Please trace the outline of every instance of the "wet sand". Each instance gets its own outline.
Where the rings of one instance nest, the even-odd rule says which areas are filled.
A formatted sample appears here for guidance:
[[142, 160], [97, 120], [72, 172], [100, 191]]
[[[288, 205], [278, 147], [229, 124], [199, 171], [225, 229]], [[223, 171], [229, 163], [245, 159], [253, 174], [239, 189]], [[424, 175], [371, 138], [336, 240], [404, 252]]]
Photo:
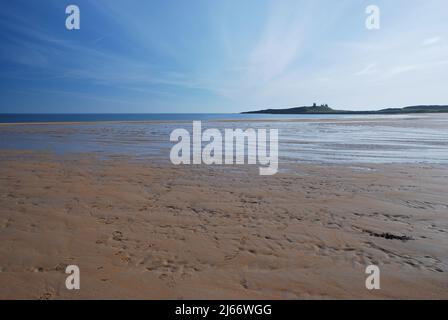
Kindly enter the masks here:
[[[191, 166], [177, 167], [167, 164], [154, 164], [117, 157], [106, 160], [87, 154], [75, 156], [1, 150], [0, 160], [0, 299], [96, 299], [101, 298], [178, 299], [377, 299], [448, 298], [448, 173], [446, 166], [426, 165], [372, 165], [368, 166], [291, 164], [280, 173], [272, 177], [259, 176], [257, 167], [223, 167]], [[79, 265], [81, 273], [81, 290], [71, 292], [65, 288], [65, 267], [71, 264]], [[376, 263], [381, 269], [381, 290], [370, 291], [365, 288], [365, 267]]]

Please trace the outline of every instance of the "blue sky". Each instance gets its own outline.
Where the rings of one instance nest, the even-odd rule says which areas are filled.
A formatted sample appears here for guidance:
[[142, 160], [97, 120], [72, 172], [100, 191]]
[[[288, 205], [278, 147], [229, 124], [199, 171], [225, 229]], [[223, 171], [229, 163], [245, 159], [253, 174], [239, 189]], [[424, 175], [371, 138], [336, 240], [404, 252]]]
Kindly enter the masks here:
[[[448, 2], [444, 0], [370, 0], [271, 0], [74, 0], [70, 1], [56, 0], [0, 0], [0, 112], [35, 113], [135, 112], [140, 113], [191, 112], [222, 113], [267, 108], [308, 105], [314, 102], [328, 104], [333, 107], [360, 110], [422, 104], [448, 104], [447, 84], [448, 71]], [[70, 4], [78, 5], [81, 12], [81, 30], [69, 31], [65, 28], [65, 7]], [[370, 31], [365, 28], [366, 6], [375, 3], [381, 10], [381, 30]]]

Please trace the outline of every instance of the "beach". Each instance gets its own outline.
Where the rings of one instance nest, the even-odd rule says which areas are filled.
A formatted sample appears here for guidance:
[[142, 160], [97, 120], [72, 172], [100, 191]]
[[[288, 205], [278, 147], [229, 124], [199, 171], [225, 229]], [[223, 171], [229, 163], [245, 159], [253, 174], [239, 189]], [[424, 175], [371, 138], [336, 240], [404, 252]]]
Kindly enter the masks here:
[[[448, 234], [447, 167], [445, 163], [417, 162], [402, 163], [281, 161], [279, 174], [260, 177], [257, 165], [209, 166], [203, 165], [175, 166], [155, 155], [148, 158], [128, 152], [118, 154], [85, 150], [70, 153], [3, 147], [0, 154], [0, 299], [417, 299], [448, 299]], [[40, 129], [66, 143], [70, 136], [85, 137], [70, 126], [56, 130], [53, 124], [37, 128], [30, 125], [0, 128], [3, 137], [28, 131], [35, 135]], [[366, 270], [368, 265], [377, 265], [381, 271], [381, 290], [366, 290]], [[66, 290], [67, 265], [77, 265], [80, 270], [80, 290]], [[99, 126], [91, 123], [85, 130]], [[130, 124], [126, 130], [134, 132]]]
[[[303, 0], [259, 1], [123, 1], [117, 0], [41, 1], [19, 0], [0, 3], [0, 300], [145, 300], [144, 310], [161, 318], [272, 317], [297, 315], [309, 306], [314, 315], [322, 310], [338, 314], [336, 303], [329, 307], [314, 306], [315, 300], [448, 300], [448, 34], [448, 0], [412, 1]], [[350, 311], [345, 302], [339, 310], [344, 318]], [[399, 306], [402, 318], [414, 309]], [[368, 305], [364, 312], [378, 312]], [[131, 307], [121, 311], [128, 318]], [[117, 316], [118, 308], [108, 308]]]
[[[254, 173], [206, 168], [176, 168], [128, 163], [120, 160], [101, 162], [92, 158], [61, 160], [48, 155], [32, 154], [8, 154], [1, 159], [1, 187], [2, 202], [0, 297], [4, 299], [21, 298], [31, 299], [126, 298], [151, 299], [199, 299], [406, 298], [448, 298], [447, 261], [448, 231], [446, 169], [434, 167], [377, 166], [373, 172], [359, 171], [348, 168], [301, 165], [296, 168], [297, 174], [279, 174], [273, 177], [261, 177]], [[365, 267], [375, 263], [381, 267], [381, 290], [373, 292], [365, 289]], [[65, 289], [65, 267], [71, 264], [79, 265], [81, 272], [81, 290], [75, 292]], [[386, 239], [384, 234], [403, 236], [410, 240]]]

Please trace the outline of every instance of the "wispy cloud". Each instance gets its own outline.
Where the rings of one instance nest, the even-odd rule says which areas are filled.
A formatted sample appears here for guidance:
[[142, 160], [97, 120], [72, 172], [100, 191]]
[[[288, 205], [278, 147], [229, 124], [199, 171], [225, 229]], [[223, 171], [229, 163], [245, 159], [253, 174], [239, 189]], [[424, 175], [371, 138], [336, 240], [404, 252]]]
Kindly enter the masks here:
[[296, 1], [293, 5], [286, 5], [286, 2], [279, 2], [274, 5], [266, 26], [258, 43], [251, 53], [249, 59], [248, 64], [254, 76], [257, 81], [267, 81], [283, 73], [300, 55], [300, 49], [303, 42], [306, 31], [306, 22], [307, 8], [299, 8]]
[[361, 70], [355, 73], [355, 75], [359, 76], [366, 75], [371, 75], [377, 72], [376, 68], [377, 64], [375, 63], [371, 63]]
[[438, 36], [430, 38], [424, 40], [422, 43], [423, 46], [429, 46], [434, 45], [438, 43], [442, 40], [442, 38]]
[[83, 21], [80, 32], [69, 32], [64, 29], [64, 6], [56, 1], [48, 1], [48, 7], [20, 0], [6, 3], [0, 15], [0, 62], [4, 67], [0, 76], [0, 94], [9, 99], [4, 105], [13, 106], [23, 98], [13, 92], [32, 91], [32, 97], [24, 105], [51, 101], [56, 109], [59, 104], [51, 99], [52, 95], [81, 99], [88, 111], [100, 103], [126, 106], [126, 101], [139, 112], [177, 111], [182, 112], [238, 112], [246, 108], [302, 105], [314, 102], [327, 103], [336, 107], [370, 108], [385, 105], [399, 105], [425, 103], [446, 103], [446, 91], [441, 84], [446, 83], [448, 45], [442, 36], [448, 25], [445, 15], [448, 8], [446, 0], [408, 1], [404, 7], [400, 2], [381, 0], [376, 2], [385, 18], [379, 31], [369, 31], [364, 28], [365, 8], [358, 0], [255, 0], [215, 2], [194, 0], [174, 4], [168, 0], [125, 2], [118, 0], [78, 1]]

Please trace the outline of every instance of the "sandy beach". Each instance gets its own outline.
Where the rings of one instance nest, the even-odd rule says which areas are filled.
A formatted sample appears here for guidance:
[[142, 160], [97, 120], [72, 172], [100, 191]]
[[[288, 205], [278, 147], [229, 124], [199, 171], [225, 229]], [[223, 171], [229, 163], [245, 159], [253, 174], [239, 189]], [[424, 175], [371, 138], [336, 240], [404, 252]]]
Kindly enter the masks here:
[[[1, 1], [0, 22], [0, 300], [115, 300], [145, 300], [144, 307], [151, 317], [160, 313], [163, 319], [295, 316], [304, 310], [302, 300], [448, 300], [448, 35], [448, 0], [412, 1], [289, 0], [241, 1], [157, 1], [83, 0], [72, 2], [51, 0], [29, 1]], [[337, 306], [320, 308], [313, 305], [310, 310], [337, 312]], [[343, 317], [350, 313], [345, 303], [339, 306]], [[222, 303], [203, 300], [227, 300]]]
[[[130, 160], [123, 157], [100, 159], [94, 155], [56, 155], [51, 153], [2, 150], [0, 157], [0, 299], [7, 299], [118, 299], [372, 299], [448, 299], [448, 232], [447, 169], [440, 165], [404, 165], [400, 164], [359, 166], [291, 164], [276, 176], [261, 177], [252, 166], [179, 166]], [[372, 263], [381, 268], [381, 290], [368, 291], [365, 287], [365, 267]], [[81, 273], [81, 290], [70, 291], [65, 288], [65, 267], [72, 264], [78, 265]]]

